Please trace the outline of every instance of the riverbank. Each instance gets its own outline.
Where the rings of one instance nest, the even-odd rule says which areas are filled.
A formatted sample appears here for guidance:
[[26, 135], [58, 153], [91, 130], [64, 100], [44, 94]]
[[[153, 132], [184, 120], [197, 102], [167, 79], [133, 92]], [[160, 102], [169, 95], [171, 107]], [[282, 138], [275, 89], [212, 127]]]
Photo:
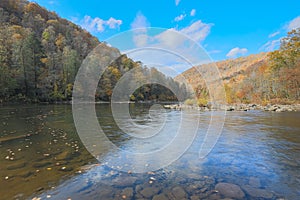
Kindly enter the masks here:
[[265, 106], [257, 104], [241, 104], [223, 105], [203, 106], [190, 105], [182, 104], [171, 104], [169, 105], [164, 105], [164, 108], [169, 109], [177, 110], [192, 109], [196, 109], [202, 111], [222, 110], [231, 111], [242, 111], [259, 110], [273, 112], [293, 112], [300, 111], [300, 104], [286, 105], [275, 104], [273, 105], [270, 104]]

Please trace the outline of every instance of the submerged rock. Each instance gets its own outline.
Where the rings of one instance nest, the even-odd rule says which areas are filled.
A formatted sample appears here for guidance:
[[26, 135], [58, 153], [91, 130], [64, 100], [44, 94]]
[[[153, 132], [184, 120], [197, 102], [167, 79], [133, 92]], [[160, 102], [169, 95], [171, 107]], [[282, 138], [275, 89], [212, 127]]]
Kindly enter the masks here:
[[20, 162], [22, 163], [18, 163], [7, 166], [7, 169], [10, 170], [14, 170], [22, 168], [26, 166], [26, 163], [24, 162]]
[[250, 186], [243, 186], [242, 188], [244, 189], [247, 194], [255, 198], [271, 199], [273, 198], [273, 194], [270, 192], [266, 190], [262, 189], [254, 188]]
[[133, 196], [133, 192], [134, 192], [132, 188], [128, 187], [124, 189], [121, 193], [122, 198], [125, 199], [131, 199]]
[[142, 190], [141, 190], [140, 194], [141, 193], [143, 197], [148, 198], [150, 198], [157, 194], [158, 194], [158, 193], [160, 189], [156, 187], [148, 187], [146, 188]]
[[52, 162], [45, 161], [43, 162], [37, 162], [33, 164], [33, 167], [38, 168], [44, 167], [52, 164], [50, 163]]
[[78, 152], [73, 152], [65, 151], [61, 153], [55, 157], [57, 161], [58, 159], [58, 161], [65, 160], [70, 160], [74, 158], [75, 157], [79, 156], [81, 154]]
[[155, 195], [152, 200], [169, 200], [169, 198], [164, 194], [158, 194], [160, 195]]
[[215, 187], [215, 188], [219, 193], [225, 197], [237, 199], [243, 199], [245, 196], [244, 192], [243, 192], [239, 186], [234, 184], [228, 183], [218, 183]]
[[183, 199], [187, 198], [187, 194], [185, 190], [181, 187], [179, 186], [177, 186], [173, 188], [172, 191], [173, 196], [177, 199]]

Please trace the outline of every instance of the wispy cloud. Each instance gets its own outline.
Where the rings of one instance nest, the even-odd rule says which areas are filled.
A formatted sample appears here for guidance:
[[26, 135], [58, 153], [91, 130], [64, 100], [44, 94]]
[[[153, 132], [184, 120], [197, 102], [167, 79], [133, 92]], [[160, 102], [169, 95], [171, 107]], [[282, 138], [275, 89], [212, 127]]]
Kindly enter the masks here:
[[247, 50], [249, 49], [236, 47], [232, 49], [226, 54], [227, 57], [232, 58], [237, 57], [239, 55], [244, 55], [249, 51]]
[[177, 22], [183, 20], [186, 16], [186, 14], [182, 14], [174, 18], [174, 22], [175, 21]]
[[290, 31], [292, 30], [300, 27], [300, 16], [296, 17], [288, 22], [277, 31], [273, 33], [271, 33], [268, 37], [268, 38], [272, 38], [271, 40], [267, 41], [264, 45], [260, 47], [260, 50], [267, 51], [273, 51], [279, 48], [280, 46], [280, 42], [283, 37], [284, 37], [282, 33], [287, 33], [285, 32]]
[[300, 16], [297, 17], [290, 21], [287, 25], [287, 30], [290, 31], [292, 30], [300, 27]]
[[118, 29], [122, 23], [122, 20], [114, 19], [116, 18], [111, 17], [107, 20], [104, 20], [98, 17], [94, 18], [93, 18], [90, 16], [86, 15], [83, 20], [80, 21], [80, 25], [85, 29], [90, 32], [101, 32], [105, 31], [106, 28], [113, 29]]
[[192, 9], [190, 13], [190, 16], [195, 16], [196, 14], [196, 9]]
[[279, 47], [280, 45], [281, 38], [278, 39], [269, 41], [263, 45], [260, 49], [266, 51], [273, 51]]
[[141, 47], [145, 45], [147, 42], [148, 38], [147, 31], [147, 27], [151, 26], [150, 25], [150, 24], [146, 17], [140, 12], [138, 12], [135, 18], [131, 24], [131, 28], [137, 30], [134, 30], [134, 34], [133, 39], [134, 42], [137, 47]]
[[272, 33], [267, 37], [272, 38], [280, 34], [280, 31], [275, 31], [277, 32]]
[[175, 0], [175, 5], [178, 6], [181, 0]]
[[217, 54], [223, 52], [220, 50], [212, 50], [207, 53], [211, 54]]

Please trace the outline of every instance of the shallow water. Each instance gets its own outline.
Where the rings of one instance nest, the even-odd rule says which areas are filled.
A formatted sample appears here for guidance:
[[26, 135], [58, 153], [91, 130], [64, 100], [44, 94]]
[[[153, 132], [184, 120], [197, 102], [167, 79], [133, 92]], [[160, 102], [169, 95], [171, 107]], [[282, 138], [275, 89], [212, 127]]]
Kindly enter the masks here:
[[[150, 151], [156, 151], [172, 141], [182, 116], [182, 112], [167, 110], [163, 112], [158, 111], [149, 114], [150, 105], [130, 105], [131, 116], [134, 122], [141, 126], [137, 127], [126, 127], [133, 132], [141, 128], [146, 130], [149, 125], [153, 128], [158, 123], [161, 116], [165, 117], [164, 125], [160, 133], [146, 139], [137, 139], [132, 136], [123, 133], [112, 117], [110, 104], [101, 104], [96, 106], [98, 120], [107, 137], [122, 151], [118, 152], [103, 148], [98, 162], [86, 149], [82, 143], [74, 125], [71, 106], [67, 105], [21, 106], [12, 106], [0, 107], [0, 179], [0, 199], [30, 199], [37, 197], [55, 199], [185, 199], [221, 199], [229, 196], [215, 189], [217, 183], [229, 183], [239, 186], [244, 195], [241, 199], [297, 199], [300, 194], [300, 131], [300, 112], [276, 113], [256, 111], [244, 112], [227, 112], [222, 134], [214, 148], [208, 156], [203, 159], [199, 159], [199, 150], [202, 143], [210, 121], [211, 115], [221, 115], [218, 113], [189, 111], [184, 113], [184, 117], [191, 121], [196, 120], [200, 122], [197, 131], [197, 135], [191, 147], [176, 161], [169, 165], [154, 171], [150, 170], [143, 173], [134, 173], [134, 169], [130, 170], [139, 160], [128, 165], [128, 153], [138, 151], [142, 153]], [[163, 163], [167, 155], [162, 154], [160, 159], [149, 160], [148, 166]], [[184, 130], [188, 134], [195, 128], [186, 126]], [[123, 125], [126, 125], [126, 119], [122, 119]], [[111, 158], [118, 157], [117, 161]]]

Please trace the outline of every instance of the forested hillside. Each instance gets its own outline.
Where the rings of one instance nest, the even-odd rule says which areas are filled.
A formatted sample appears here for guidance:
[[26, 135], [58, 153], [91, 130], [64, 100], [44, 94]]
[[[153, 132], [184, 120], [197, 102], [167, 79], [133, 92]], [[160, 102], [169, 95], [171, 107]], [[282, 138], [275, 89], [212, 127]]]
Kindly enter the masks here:
[[[0, 0], [0, 7], [0, 102], [16, 101], [29, 102], [50, 102], [71, 100], [73, 84], [76, 74], [84, 59], [100, 42], [89, 33], [71, 22], [61, 18], [55, 12], [50, 12], [37, 4], [23, 0]], [[102, 100], [106, 101], [110, 99], [114, 86], [121, 76], [129, 70], [135, 67], [139, 67], [143, 70], [148, 70], [141, 63], [137, 63], [123, 55], [109, 67], [99, 82], [99, 86], [96, 96], [96, 100]], [[164, 100], [176, 100], [176, 97], [160, 85], [143, 87], [132, 95], [132, 100], [151, 100], [155, 99]], [[170, 83], [180, 85], [172, 80], [168, 80]]]
[[[227, 101], [229, 104], [236, 103], [257, 103], [261, 104], [276, 103], [288, 104], [295, 103], [299, 103], [300, 95], [300, 30], [299, 28], [288, 33], [287, 37], [282, 39], [280, 49], [269, 53], [261, 53], [256, 55], [252, 55], [235, 59], [231, 59], [214, 63], [218, 68], [224, 83]], [[204, 80], [196, 73], [197, 67], [201, 68], [202, 66], [197, 66], [186, 71], [176, 78], [179, 81], [184, 78], [192, 87], [198, 99], [198, 105], [206, 105], [209, 100], [209, 92], [206, 87]]]

